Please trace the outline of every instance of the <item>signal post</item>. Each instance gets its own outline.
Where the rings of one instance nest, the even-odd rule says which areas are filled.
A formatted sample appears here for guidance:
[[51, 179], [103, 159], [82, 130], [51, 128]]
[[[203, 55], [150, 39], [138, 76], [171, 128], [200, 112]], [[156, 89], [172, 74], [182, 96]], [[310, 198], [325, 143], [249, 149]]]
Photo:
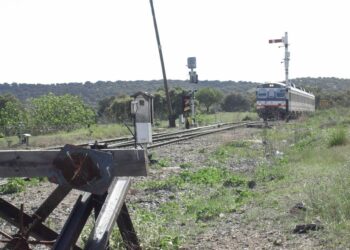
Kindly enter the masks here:
[[269, 41], [270, 45], [272, 43], [282, 43], [284, 44], [285, 52], [284, 64], [285, 66], [285, 84], [288, 86], [290, 86], [289, 79], [289, 69], [290, 53], [288, 50], [288, 45], [289, 47], [288, 40], [288, 34], [289, 33], [285, 32], [285, 36], [280, 39], [270, 39]]
[[[185, 119], [185, 126], [187, 129], [191, 126], [196, 126], [195, 111], [195, 93], [197, 90], [193, 88], [191, 91], [183, 96], [183, 112]], [[194, 70], [196, 67], [196, 57], [188, 57], [187, 60], [187, 66], [190, 70], [189, 75], [189, 82], [197, 84], [198, 82], [198, 74]], [[191, 121], [189, 121], [189, 117], [191, 117]]]

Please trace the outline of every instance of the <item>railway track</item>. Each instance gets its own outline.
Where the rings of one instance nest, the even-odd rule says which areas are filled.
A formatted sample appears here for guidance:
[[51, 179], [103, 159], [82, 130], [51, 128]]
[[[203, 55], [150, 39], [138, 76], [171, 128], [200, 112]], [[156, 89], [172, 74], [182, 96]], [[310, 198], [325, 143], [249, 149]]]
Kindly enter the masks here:
[[[198, 137], [227, 130], [240, 128], [243, 127], [265, 126], [266, 124], [260, 121], [250, 121], [248, 122], [241, 122], [221, 123], [199, 127], [183, 130], [172, 132], [154, 133], [152, 137], [153, 143], [147, 146], [149, 149], [171, 144], [181, 141], [188, 140]], [[135, 140], [133, 136], [125, 136], [123, 137], [113, 138], [99, 141], [95, 143], [101, 144], [105, 144], [105, 148], [126, 148], [135, 146]], [[75, 146], [84, 147], [89, 147], [93, 144], [92, 143], [86, 143], [78, 144]], [[45, 148], [46, 150], [59, 149], [64, 146], [56, 146]]]

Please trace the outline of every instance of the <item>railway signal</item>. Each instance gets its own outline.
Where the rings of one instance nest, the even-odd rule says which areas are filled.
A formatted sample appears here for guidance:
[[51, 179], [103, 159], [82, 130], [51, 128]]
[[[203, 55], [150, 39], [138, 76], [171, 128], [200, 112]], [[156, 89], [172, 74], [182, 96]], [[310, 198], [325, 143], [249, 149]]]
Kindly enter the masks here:
[[182, 107], [183, 113], [188, 115], [188, 114], [191, 110], [191, 96], [189, 95], [184, 95], [182, 98], [182, 105], [183, 103]]
[[188, 57], [187, 60], [187, 66], [190, 70], [189, 74], [190, 78], [190, 83], [198, 83], [198, 74], [194, 70], [196, 67], [196, 57]]
[[272, 43], [283, 43], [285, 48], [285, 56], [284, 60], [285, 70], [285, 81], [286, 85], [290, 86], [289, 79], [288, 74], [289, 76], [289, 68], [290, 52], [288, 50], [288, 45], [289, 47], [288, 40], [288, 34], [289, 33], [285, 32], [285, 36], [280, 39], [270, 39], [269, 41], [270, 45]]
[[[197, 57], [188, 57], [187, 60], [187, 66], [190, 70], [189, 75], [189, 82], [197, 84], [198, 82], [198, 74], [193, 70], [197, 67], [196, 58]], [[190, 100], [191, 108], [190, 106], [191, 114], [191, 125], [196, 125], [195, 114], [195, 94], [196, 90], [194, 89], [193, 88], [190, 94]], [[188, 119], [188, 115], [186, 118], [186, 122]], [[186, 125], [188, 123], [187, 121]], [[185, 127], [190, 127], [188, 126], [187, 126]]]

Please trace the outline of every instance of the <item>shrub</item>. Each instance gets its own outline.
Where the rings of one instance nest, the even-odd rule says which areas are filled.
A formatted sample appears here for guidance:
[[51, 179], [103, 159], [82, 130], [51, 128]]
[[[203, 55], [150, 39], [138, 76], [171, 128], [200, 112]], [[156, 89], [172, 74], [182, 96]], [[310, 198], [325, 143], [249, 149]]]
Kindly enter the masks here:
[[347, 141], [346, 134], [345, 130], [342, 128], [338, 129], [337, 129], [331, 133], [328, 143], [328, 144], [330, 147], [342, 145], [345, 145]]

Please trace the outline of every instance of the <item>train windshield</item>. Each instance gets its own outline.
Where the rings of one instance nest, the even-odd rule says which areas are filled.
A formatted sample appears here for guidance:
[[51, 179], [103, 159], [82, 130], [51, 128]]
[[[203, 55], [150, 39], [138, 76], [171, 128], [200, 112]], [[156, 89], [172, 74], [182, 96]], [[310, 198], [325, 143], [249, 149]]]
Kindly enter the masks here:
[[266, 98], [267, 97], [267, 93], [266, 89], [258, 89], [257, 92], [257, 97], [260, 98]]
[[285, 98], [285, 93], [286, 93], [285, 89], [279, 89], [276, 91], [277, 93], [276, 97], [279, 98]]

